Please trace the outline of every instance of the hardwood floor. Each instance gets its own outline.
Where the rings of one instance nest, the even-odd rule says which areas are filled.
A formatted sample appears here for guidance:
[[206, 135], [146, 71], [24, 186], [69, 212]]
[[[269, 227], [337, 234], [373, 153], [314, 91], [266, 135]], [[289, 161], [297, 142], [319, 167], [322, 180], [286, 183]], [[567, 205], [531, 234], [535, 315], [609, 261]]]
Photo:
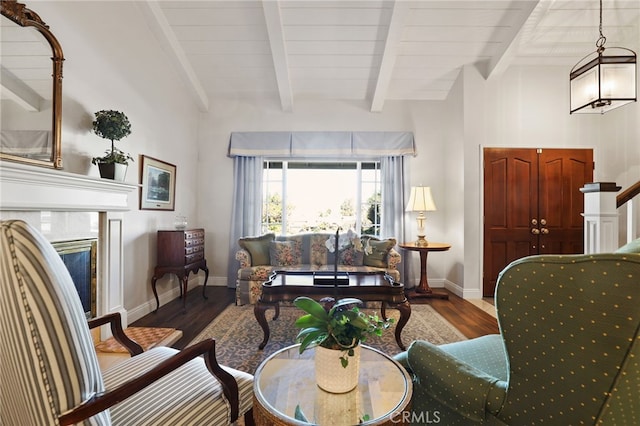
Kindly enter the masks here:
[[[184, 336], [172, 346], [178, 349], [183, 349], [203, 329], [230, 304], [235, 302], [235, 290], [224, 287], [207, 287], [208, 300], [203, 299], [201, 286], [188, 291], [186, 306], [186, 314], [182, 309], [182, 299], [176, 299], [164, 305], [155, 313], [151, 313], [129, 325], [131, 326], [146, 327], [169, 327], [181, 330]], [[451, 293], [449, 300], [429, 299], [422, 299], [412, 300], [411, 304], [431, 304], [436, 311], [454, 325], [468, 338], [473, 338], [488, 334], [498, 333], [498, 329], [496, 319], [467, 301]]]

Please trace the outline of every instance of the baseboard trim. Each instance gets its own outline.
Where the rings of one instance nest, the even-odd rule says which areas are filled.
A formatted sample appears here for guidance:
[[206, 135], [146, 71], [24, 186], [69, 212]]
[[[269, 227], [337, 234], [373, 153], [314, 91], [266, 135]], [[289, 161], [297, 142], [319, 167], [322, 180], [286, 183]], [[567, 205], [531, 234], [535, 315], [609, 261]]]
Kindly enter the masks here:
[[[457, 296], [466, 299], [482, 299], [482, 292], [478, 289], [466, 289], [457, 284], [445, 279], [429, 279], [430, 288], [444, 288], [450, 291]], [[156, 304], [154, 297], [150, 300], [132, 309], [127, 311], [128, 325], [147, 315], [155, 310]], [[160, 307], [173, 300], [180, 297], [180, 289], [175, 285], [173, 288], [158, 295], [160, 302]], [[206, 286], [227, 287], [228, 281], [227, 276], [210, 276]], [[188, 291], [203, 284], [204, 278], [199, 276], [195, 276], [188, 282]]]
[[465, 299], [481, 299], [483, 298], [482, 291], [479, 289], [464, 289], [462, 298]]
[[[446, 288], [446, 284], [447, 280], [442, 278], [429, 278], [428, 280], [428, 284], [430, 288]], [[406, 287], [409, 288], [414, 288], [418, 286], [419, 284], [419, 279], [416, 279], [412, 287]]]
[[[123, 324], [126, 326], [153, 312], [156, 307], [156, 302], [153, 294], [151, 299], [144, 303], [127, 311], [127, 324]], [[169, 290], [158, 294], [161, 309], [164, 304], [180, 297], [180, 288], [176, 285]], [[227, 287], [227, 277], [214, 277], [210, 276], [206, 287], [215, 286]], [[196, 287], [204, 285], [204, 277], [194, 276], [188, 282], [188, 291]]]
[[444, 280], [444, 287], [453, 293], [457, 296], [463, 299], [482, 299], [482, 294], [481, 290], [477, 289], [467, 289], [459, 285], [448, 280]]
[[456, 296], [461, 297], [462, 297], [463, 291], [464, 289], [460, 286], [459, 285], [448, 280], [444, 279], [443, 282], [443, 287], [455, 294]]

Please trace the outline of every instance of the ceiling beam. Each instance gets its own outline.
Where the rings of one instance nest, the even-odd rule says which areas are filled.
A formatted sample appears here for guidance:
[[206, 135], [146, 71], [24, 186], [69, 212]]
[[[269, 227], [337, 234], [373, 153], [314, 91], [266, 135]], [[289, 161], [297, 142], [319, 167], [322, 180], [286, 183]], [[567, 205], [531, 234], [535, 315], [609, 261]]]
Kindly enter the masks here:
[[509, 67], [515, 58], [519, 50], [522, 41], [527, 41], [534, 30], [545, 15], [555, 0], [547, 0], [541, 1], [539, 0], [535, 2], [526, 2], [518, 3], [529, 9], [527, 13], [521, 15], [522, 19], [513, 26], [514, 30], [509, 44], [504, 44], [502, 52], [493, 56], [492, 59], [481, 64], [476, 64], [479, 72], [487, 79], [493, 76], [499, 76]]
[[209, 99], [205, 91], [170, 25], [156, 0], [146, 0], [148, 1], [135, 2], [141, 9], [146, 19], [148, 25], [162, 46], [170, 56], [180, 75], [189, 89], [196, 102], [199, 109], [203, 112], [209, 111]]
[[372, 100], [371, 108], [371, 112], [381, 112], [386, 99], [390, 82], [399, 48], [399, 46], [403, 33], [404, 23], [409, 10], [408, 1], [396, 0], [394, 4], [386, 39], [384, 49]]
[[262, 4], [272, 56], [277, 85], [281, 103], [282, 110], [290, 113], [293, 109], [293, 96], [290, 77], [285, 40], [280, 9], [279, 1], [275, 0], [263, 0]]

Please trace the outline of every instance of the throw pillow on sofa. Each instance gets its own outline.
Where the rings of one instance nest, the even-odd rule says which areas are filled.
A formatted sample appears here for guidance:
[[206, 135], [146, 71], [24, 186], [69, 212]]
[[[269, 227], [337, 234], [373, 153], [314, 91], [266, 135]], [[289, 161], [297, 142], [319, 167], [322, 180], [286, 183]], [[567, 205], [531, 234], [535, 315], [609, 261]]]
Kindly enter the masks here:
[[[387, 257], [390, 251], [396, 244], [396, 240], [392, 238], [381, 240], [372, 237], [366, 238], [371, 249], [370, 255], [365, 252], [363, 261], [364, 265], [369, 266], [383, 268], [387, 268]], [[366, 248], [367, 242], [363, 238], [363, 243]]]
[[349, 246], [341, 251], [340, 252], [339, 262], [343, 265], [354, 266], [360, 266], [364, 265], [364, 251], [358, 251], [353, 245], [349, 245]]
[[241, 248], [249, 252], [251, 259], [251, 266], [266, 265], [270, 265], [270, 255], [269, 251], [270, 247], [270, 242], [275, 240], [275, 233], [269, 233], [258, 237], [247, 237], [239, 239], [239, 244]]
[[292, 241], [271, 241], [269, 250], [270, 258], [270, 266], [289, 266], [301, 264], [301, 260], [296, 247], [296, 243]]

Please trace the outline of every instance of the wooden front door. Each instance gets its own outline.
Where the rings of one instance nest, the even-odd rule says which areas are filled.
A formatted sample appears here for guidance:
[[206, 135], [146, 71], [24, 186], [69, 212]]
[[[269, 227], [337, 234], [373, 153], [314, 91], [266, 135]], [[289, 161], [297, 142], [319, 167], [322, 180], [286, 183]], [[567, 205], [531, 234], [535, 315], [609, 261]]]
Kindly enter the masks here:
[[583, 252], [583, 194], [578, 190], [593, 179], [593, 153], [591, 149], [536, 149], [516, 148], [512, 149], [486, 148], [484, 152], [484, 243], [483, 294], [489, 297], [493, 295], [498, 274], [513, 260], [535, 254], [567, 254]]

